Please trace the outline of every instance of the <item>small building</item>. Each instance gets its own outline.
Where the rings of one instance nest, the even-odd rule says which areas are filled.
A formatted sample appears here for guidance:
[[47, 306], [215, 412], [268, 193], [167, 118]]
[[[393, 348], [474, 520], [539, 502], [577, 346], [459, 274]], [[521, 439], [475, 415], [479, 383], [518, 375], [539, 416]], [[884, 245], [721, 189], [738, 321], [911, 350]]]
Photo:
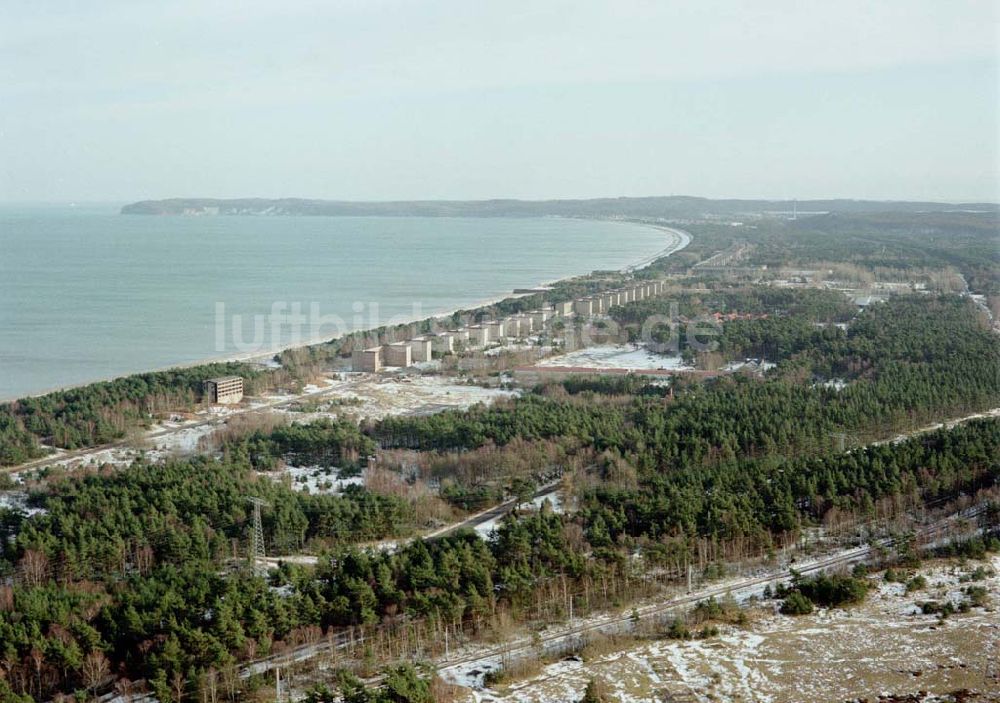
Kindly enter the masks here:
[[415, 362], [427, 362], [432, 360], [432, 355], [433, 345], [430, 339], [422, 337], [418, 337], [410, 340], [412, 360]]
[[360, 372], [377, 373], [382, 369], [383, 361], [382, 347], [374, 347], [365, 349], [357, 349], [352, 352], [352, 369], [356, 372]]
[[239, 376], [227, 376], [209, 379], [204, 381], [203, 388], [206, 401], [213, 404], [233, 404], [238, 403], [243, 399], [244, 391], [244, 379]]
[[508, 338], [517, 339], [522, 336], [520, 319], [517, 315], [513, 317], [509, 317], [504, 320], [504, 327], [505, 333]]
[[467, 346], [470, 338], [470, 334], [467, 328], [463, 327], [451, 331], [450, 333], [456, 343], [460, 343]]
[[408, 367], [412, 365], [412, 350], [409, 342], [397, 342], [384, 346], [384, 358], [386, 366], [395, 367]]

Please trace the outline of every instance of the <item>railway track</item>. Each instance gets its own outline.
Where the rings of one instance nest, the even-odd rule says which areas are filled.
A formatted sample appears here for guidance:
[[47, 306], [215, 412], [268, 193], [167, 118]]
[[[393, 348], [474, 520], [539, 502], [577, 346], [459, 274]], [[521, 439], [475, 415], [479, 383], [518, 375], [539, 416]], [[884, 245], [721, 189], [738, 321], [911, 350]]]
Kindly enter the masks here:
[[[484, 649], [471, 653], [439, 658], [432, 661], [439, 672], [474, 665], [481, 669], [500, 659], [536, 654], [539, 647], [548, 652], [559, 652], [561, 646], [592, 633], [606, 633], [626, 631], [638, 617], [640, 621], [666, 614], [710, 598], [740, 594], [791, 578], [793, 570], [789, 567], [735, 582], [705, 588], [657, 603], [637, 607], [634, 612], [608, 615], [534, 639], [524, 638], [503, 646]], [[365, 636], [353, 636], [345, 631], [338, 631], [325, 642], [303, 645], [288, 651], [261, 658], [241, 665], [239, 676], [243, 679], [330, 654], [335, 650], [346, 650], [365, 643]], [[798, 566], [794, 571], [799, 574], [810, 574], [869, 561], [871, 557], [897, 544], [900, 540], [889, 537]], [[932, 536], [960, 521], [973, 519], [987, 511], [988, 504], [979, 504], [965, 509], [929, 524], [914, 533], [916, 537]], [[129, 703], [155, 703], [153, 696], [148, 694], [130, 696]], [[123, 699], [112, 692], [99, 698], [100, 703], [124, 703]], [[366, 684], [373, 686], [382, 682], [382, 676], [365, 679]]]
[[[512, 643], [467, 654], [432, 660], [439, 672], [471, 665], [482, 668], [494, 661], [536, 655], [539, 647], [548, 652], [558, 652], [561, 645], [594, 633], [603, 634], [627, 630], [635, 620], [635, 614], [630, 612], [614, 615], [573, 626], [537, 639], [523, 638]], [[639, 620], [646, 620], [694, 605], [703, 600], [761, 589], [766, 585], [791, 578], [793, 569], [789, 567], [760, 576], [750, 577], [737, 582], [706, 588], [658, 603], [635, 608]], [[243, 677], [268, 672], [272, 669], [307, 660], [328, 653], [333, 649], [346, 649], [365, 643], [365, 637], [351, 637], [341, 631], [329, 641], [300, 647], [291, 651], [267, 657], [246, 665], [240, 672]], [[900, 540], [893, 538], [883, 538], [866, 545], [843, 551], [831, 556], [800, 565], [793, 570], [799, 574], [812, 574], [868, 561], [875, 555], [897, 544]], [[982, 504], [962, 510], [926, 526], [913, 535], [919, 537], [932, 536], [958, 521], [972, 519], [984, 513], [989, 506]], [[381, 676], [364, 680], [371, 686], [381, 682]]]

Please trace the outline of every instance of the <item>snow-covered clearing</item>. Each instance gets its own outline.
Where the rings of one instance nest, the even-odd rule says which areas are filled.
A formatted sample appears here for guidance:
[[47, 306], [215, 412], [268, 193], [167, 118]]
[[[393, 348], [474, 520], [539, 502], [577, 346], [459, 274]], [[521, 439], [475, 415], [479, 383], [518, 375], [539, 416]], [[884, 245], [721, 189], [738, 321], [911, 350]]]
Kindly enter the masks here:
[[29, 507], [27, 504], [28, 493], [21, 491], [9, 491], [0, 493], [0, 510], [4, 509], [8, 509], [22, 512], [29, 517], [36, 514], [45, 512], [45, 509]]
[[767, 371], [776, 367], [776, 363], [766, 361], [762, 361], [758, 359], [746, 359], [742, 361], [733, 361], [728, 363], [722, 370], [726, 372], [733, 372], [745, 369], [752, 371]]
[[[991, 684], [984, 679], [988, 656], [997, 656], [1000, 636], [1000, 556], [993, 556], [989, 563], [994, 575], [975, 581], [962, 581], [984, 562], [932, 562], [919, 570], [929, 583], [923, 590], [907, 593], [904, 584], [883, 582], [880, 574], [871, 577], [873, 588], [865, 604], [850, 608], [822, 609], [810, 616], [793, 617], [776, 614], [778, 601], [766, 601], [750, 611], [750, 622], [746, 627], [720, 626], [720, 636], [686, 641], [659, 640], [648, 641], [583, 661], [574, 656], [545, 666], [527, 680], [493, 690], [481, 688], [481, 676], [454, 676], [451, 680], [470, 687], [466, 701], [506, 703], [554, 703], [578, 701], [591, 677], [606, 683], [611, 701], [626, 703], [666, 700], [668, 695], [685, 695], [700, 701], [757, 701], [775, 703], [810, 700], [848, 700], [886, 693], [948, 693], [961, 689], [991, 691]], [[961, 602], [966, 586], [986, 586], [992, 602], [985, 608], [975, 607], [941, 621], [936, 615], [923, 615], [915, 604], [929, 600]]]
[[332, 407], [325, 411], [317, 413], [295, 413], [295, 419], [302, 420], [319, 416], [350, 416], [359, 419], [365, 418], [376, 419], [395, 414], [403, 415], [434, 411], [447, 408], [464, 409], [479, 403], [488, 403], [500, 398], [514, 397], [518, 392], [467, 384], [454, 377], [408, 373], [388, 374], [345, 373], [339, 378], [330, 380], [326, 388], [313, 399], [325, 398], [349, 400], [349, 404]]
[[633, 344], [624, 345], [600, 345], [586, 348], [541, 360], [536, 366], [558, 366], [617, 369], [668, 370], [692, 369], [693, 367], [686, 365], [680, 357], [668, 356], [654, 353], [644, 347]]
[[312, 494], [321, 494], [338, 495], [348, 486], [353, 485], [364, 486], [364, 477], [359, 475], [340, 477], [338, 467], [326, 467], [314, 465], [305, 467], [287, 466], [279, 472], [267, 472], [262, 474], [278, 481], [283, 480], [285, 476], [289, 477], [291, 489]]
[[[550, 507], [553, 512], [558, 513], [564, 512], [564, 508], [559, 491], [555, 491], [547, 495], [535, 497], [530, 504], [536, 509], [540, 510], [547, 500]], [[483, 539], [488, 539], [491, 533], [496, 530], [506, 515], [501, 515], [476, 525], [475, 530]]]

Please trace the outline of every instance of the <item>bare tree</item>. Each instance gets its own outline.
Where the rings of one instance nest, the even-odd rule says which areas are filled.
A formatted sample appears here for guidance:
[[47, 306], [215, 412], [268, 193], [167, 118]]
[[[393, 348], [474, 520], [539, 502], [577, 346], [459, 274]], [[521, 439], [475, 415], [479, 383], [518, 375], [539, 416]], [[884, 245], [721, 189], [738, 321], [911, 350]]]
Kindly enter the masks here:
[[203, 697], [204, 703], [218, 703], [218, 690], [219, 676], [216, 668], [210, 667], [206, 672], [204, 676], [203, 691]]
[[122, 678], [115, 682], [114, 691], [125, 703], [131, 703], [133, 696], [133, 682], [127, 678]]
[[171, 686], [174, 697], [174, 703], [182, 703], [186, 687], [186, 680], [181, 672], [175, 671], [171, 680]]
[[110, 671], [110, 663], [104, 654], [98, 650], [93, 650], [84, 659], [81, 671], [83, 679], [88, 691], [95, 694], [97, 689], [106, 678]]
[[42, 697], [42, 680], [41, 676], [43, 667], [45, 662], [45, 656], [43, 651], [36, 646], [31, 649], [29, 656], [35, 671], [36, 681], [36, 691], [38, 696]]
[[0, 611], [8, 612], [14, 610], [14, 594], [13, 587], [6, 585], [0, 587]]
[[45, 581], [48, 570], [48, 559], [44, 553], [36, 550], [26, 550], [22, 558], [19, 563], [19, 569], [25, 584], [29, 586], [39, 586]]
[[238, 686], [238, 673], [235, 665], [230, 663], [222, 669], [222, 678], [225, 688], [228, 700], [235, 701], [237, 696]]

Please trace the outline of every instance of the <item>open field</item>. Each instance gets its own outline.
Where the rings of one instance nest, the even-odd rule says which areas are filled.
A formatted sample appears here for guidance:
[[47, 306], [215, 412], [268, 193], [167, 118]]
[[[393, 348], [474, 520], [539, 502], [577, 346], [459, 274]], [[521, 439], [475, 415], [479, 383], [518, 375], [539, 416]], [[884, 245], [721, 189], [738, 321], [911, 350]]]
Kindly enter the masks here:
[[981, 692], [996, 691], [997, 682], [985, 680], [987, 659], [1000, 656], [997, 643], [1000, 638], [1000, 556], [992, 557], [993, 576], [971, 583], [988, 588], [990, 604], [941, 620], [935, 615], [923, 615], [915, 603], [930, 600], [959, 602], [963, 599], [961, 578], [971, 572], [978, 563], [935, 562], [920, 570], [929, 584], [923, 591], [907, 593], [904, 585], [873, 578], [875, 587], [864, 604], [849, 609], [822, 609], [810, 616], [794, 617], [776, 614], [777, 601], [764, 601], [752, 610], [748, 627], [722, 626], [719, 636], [702, 640], [646, 642], [589, 659], [575, 656], [544, 666], [538, 674], [498, 690], [470, 690], [466, 701], [505, 703], [553, 703], [578, 700], [590, 678], [605, 681], [612, 701], [624, 703], [669, 700], [668, 695], [691, 701], [756, 701], [772, 703], [803, 701], [843, 701], [889, 693], [904, 694], [925, 691], [938, 695], [964, 689]]

